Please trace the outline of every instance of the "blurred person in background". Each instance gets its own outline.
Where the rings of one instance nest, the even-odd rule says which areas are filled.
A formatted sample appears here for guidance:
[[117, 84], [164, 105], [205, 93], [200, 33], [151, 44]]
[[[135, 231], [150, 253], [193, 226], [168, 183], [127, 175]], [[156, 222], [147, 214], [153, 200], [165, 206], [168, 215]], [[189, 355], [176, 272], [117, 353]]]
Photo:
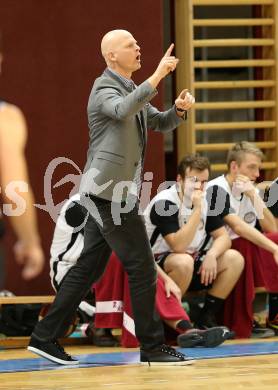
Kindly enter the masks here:
[[[24, 116], [20, 109], [14, 105], [1, 100], [1, 92], [0, 95], [0, 184], [1, 190], [3, 215], [9, 216], [9, 219], [17, 239], [14, 250], [16, 260], [22, 267], [22, 276], [26, 281], [34, 278], [40, 274], [44, 265], [44, 257], [40, 242], [33, 193], [29, 183], [27, 164], [25, 156], [25, 148], [27, 140], [27, 128]], [[0, 76], [1, 74], [3, 58], [2, 42], [0, 33]]]

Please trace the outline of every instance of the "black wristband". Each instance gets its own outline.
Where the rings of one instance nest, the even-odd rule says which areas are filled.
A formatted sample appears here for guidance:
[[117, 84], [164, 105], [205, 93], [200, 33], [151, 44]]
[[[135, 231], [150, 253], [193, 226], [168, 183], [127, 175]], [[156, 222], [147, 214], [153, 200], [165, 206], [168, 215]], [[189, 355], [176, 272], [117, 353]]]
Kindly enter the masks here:
[[184, 112], [182, 113], [186, 112], [186, 110], [179, 108], [176, 106], [175, 105], [176, 111], [180, 112]]

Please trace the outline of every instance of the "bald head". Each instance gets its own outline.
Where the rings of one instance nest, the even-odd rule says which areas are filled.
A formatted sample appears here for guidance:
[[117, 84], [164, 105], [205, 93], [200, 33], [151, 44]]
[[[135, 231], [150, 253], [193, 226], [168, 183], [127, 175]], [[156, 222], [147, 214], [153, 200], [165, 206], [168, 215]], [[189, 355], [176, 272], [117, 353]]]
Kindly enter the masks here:
[[101, 44], [101, 51], [104, 58], [107, 63], [107, 58], [109, 53], [114, 51], [118, 49], [123, 39], [128, 37], [132, 37], [131, 33], [125, 30], [117, 29], [118, 30], [114, 30], [110, 31], [103, 36]]
[[116, 29], [118, 30], [113, 30], [104, 35], [102, 39], [101, 46], [101, 51], [107, 65], [107, 67], [127, 78], [131, 78], [132, 73], [137, 70], [141, 68], [140, 58], [141, 54], [140, 52], [140, 48], [137, 42], [130, 32], [120, 29]]

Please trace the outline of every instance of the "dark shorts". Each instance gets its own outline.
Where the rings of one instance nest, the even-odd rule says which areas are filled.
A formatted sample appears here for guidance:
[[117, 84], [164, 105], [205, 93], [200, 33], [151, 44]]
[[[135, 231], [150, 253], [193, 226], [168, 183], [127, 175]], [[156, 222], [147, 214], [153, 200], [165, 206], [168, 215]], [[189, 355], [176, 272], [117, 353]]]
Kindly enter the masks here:
[[165, 261], [167, 257], [172, 253], [170, 252], [165, 252], [163, 253], [154, 255], [155, 261], [165, 272], [164, 265]]
[[212, 284], [207, 285], [207, 286], [201, 283], [201, 278], [200, 274], [198, 274], [199, 269], [202, 264], [202, 261], [197, 257], [194, 262], [194, 269], [192, 279], [188, 289], [188, 291], [198, 291], [206, 289], [210, 289], [212, 286]]
[[[201, 258], [206, 254], [204, 253], [200, 254], [197, 254], [195, 258], [194, 265], [194, 269], [191, 282], [189, 286], [188, 291], [198, 291], [206, 289], [210, 289], [212, 287], [212, 283], [206, 286], [205, 285], [201, 283], [201, 279], [200, 274], [198, 274], [199, 269], [202, 263], [202, 262]], [[154, 256], [155, 258], [156, 263], [166, 272], [164, 268], [164, 264], [167, 258], [172, 252], [163, 252], [165, 253], [158, 254]]]

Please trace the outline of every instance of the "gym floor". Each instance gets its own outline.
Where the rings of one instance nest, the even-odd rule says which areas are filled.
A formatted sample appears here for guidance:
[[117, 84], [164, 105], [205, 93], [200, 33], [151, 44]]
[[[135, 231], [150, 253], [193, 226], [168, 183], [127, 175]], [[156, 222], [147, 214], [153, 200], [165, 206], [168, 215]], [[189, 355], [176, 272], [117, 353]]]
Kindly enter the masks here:
[[78, 389], [109, 389], [156, 390], [168, 390], [193, 389], [200, 390], [211, 389], [215, 390], [244, 389], [278, 389], [278, 337], [265, 340], [243, 340], [227, 341], [222, 345], [216, 348], [204, 348], [182, 349], [188, 356], [196, 358], [196, 362], [191, 366], [168, 367], [140, 366], [138, 349], [108, 348], [99, 348], [87, 345], [66, 347], [67, 352], [79, 357], [80, 365], [74, 367], [60, 366], [38, 357], [24, 349], [0, 349], [0, 370], [1, 374], [0, 389], [15, 389], [19, 390], [36, 389], [48, 390], [57, 389], [61, 390]]

